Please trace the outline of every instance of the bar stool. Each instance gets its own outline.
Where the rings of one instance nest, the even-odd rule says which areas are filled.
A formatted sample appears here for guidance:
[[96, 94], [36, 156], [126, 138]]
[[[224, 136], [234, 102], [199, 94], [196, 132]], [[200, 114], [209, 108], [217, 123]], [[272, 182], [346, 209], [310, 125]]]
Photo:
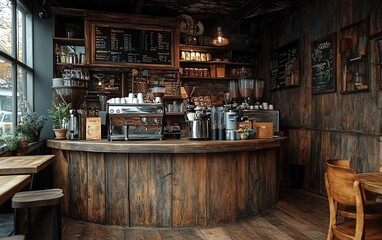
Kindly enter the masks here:
[[13, 235], [15, 236], [4, 237], [0, 237], [0, 240], [25, 240], [25, 239], [24, 235]]
[[27, 235], [27, 240], [31, 239], [31, 208], [40, 207], [50, 206], [52, 209], [53, 238], [55, 240], [61, 240], [61, 211], [60, 206], [63, 195], [62, 189], [48, 189], [44, 190], [40, 190], [19, 192], [14, 195], [12, 199], [12, 206], [14, 209], [14, 226], [15, 234], [18, 234], [20, 230], [19, 227], [19, 214], [18, 209], [26, 209], [27, 211], [28, 230]]

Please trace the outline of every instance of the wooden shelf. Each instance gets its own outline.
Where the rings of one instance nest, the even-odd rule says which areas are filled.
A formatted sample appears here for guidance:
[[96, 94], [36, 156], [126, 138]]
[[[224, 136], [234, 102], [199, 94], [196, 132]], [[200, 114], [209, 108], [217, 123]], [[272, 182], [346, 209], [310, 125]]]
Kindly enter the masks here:
[[85, 40], [81, 38], [82, 39], [76, 38], [66, 38], [58, 37], [54, 37], [53, 40], [57, 43], [61, 45], [68, 45], [81, 46], [85, 44]]
[[184, 99], [181, 95], [177, 96], [173, 95], [166, 95], [162, 98], [165, 100], [183, 100]]
[[180, 77], [181, 80], [220, 80], [225, 81], [234, 80], [238, 80], [238, 78], [224, 77]]
[[221, 52], [225, 51], [229, 51], [246, 52], [256, 53], [259, 51], [255, 50], [252, 50], [236, 48], [228, 46], [220, 47], [216, 46], [200, 45], [195, 45], [179, 44], [179, 48], [180, 50], [184, 50], [203, 51], [209, 51], [207, 50], [216, 51], [221, 51]]
[[184, 116], [184, 113], [182, 112], [166, 112], [165, 115], [168, 116]]
[[240, 62], [222, 61], [196, 61], [184, 60], [180, 60], [180, 63], [200, 64], [209, 64], [207, 65], [213, 64], [230, 65], [238, 65], [242, 66], [246, 65], [247, 66], [251, 66], [255, 64], [256, 63]]

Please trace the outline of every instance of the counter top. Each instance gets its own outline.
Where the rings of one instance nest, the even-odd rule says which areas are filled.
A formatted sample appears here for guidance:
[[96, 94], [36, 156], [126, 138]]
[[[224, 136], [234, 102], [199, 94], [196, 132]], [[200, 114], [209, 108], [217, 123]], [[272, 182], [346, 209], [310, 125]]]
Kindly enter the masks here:
[[277, 137], [270, 139], [259, 139], [237, 140], [232, 141], [226, 140], [185, 140], [175, 139], [158, 141], [160, 140], [148, 140], [126, 141], [113, 141], [101, 140], [97, 141], [91, 140], [47, 140], [47, 146], [56, 149], [76, 151], [114, 153], [204, 153], [221, 152], [244, 151], [251, 151], [276, 147], [280, 147], [282, 142], [288, 138], [286, 137]]

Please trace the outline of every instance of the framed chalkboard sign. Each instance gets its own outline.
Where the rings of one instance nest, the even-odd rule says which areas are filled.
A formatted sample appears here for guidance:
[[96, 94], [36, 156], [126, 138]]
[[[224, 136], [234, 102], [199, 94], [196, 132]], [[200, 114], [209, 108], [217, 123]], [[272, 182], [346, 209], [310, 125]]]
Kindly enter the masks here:
[[91, 22], [91, 63], [96, 64], [132, 65], [146, 66], [151, 65], [174, 67], [175, 58], [174, 47], [175, 30], [171, 29], [160, 28], [143, 25], [139, 25]]
[[317, 94], [335, 92], [336, 90], [336, 33], [333, 33], [312, 42], [312, 94]]
[[270, 90], [278, 90], [300, 85], [300, 73], [299, 50], [299, 42], [300, 41], [296, 40], [290, 43], [271, 51], [271, 60], [270, 67], [271, 73]]

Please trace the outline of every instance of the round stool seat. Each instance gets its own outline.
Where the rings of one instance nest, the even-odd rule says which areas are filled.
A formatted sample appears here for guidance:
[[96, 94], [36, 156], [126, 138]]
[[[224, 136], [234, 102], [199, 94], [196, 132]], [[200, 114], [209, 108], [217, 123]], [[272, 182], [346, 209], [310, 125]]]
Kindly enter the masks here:
[[36, 207], [51, 206], [56, 205], [60, 203], [63, 196], [63, 193], [61, 189], [45, 189], [47, 190], [42, 190], [30, 191], [20, 192], [15, 194], [12, 199], [12, 207], [15, 208], [31, 208]]
[[15, 236], [4, 237], [0, 237], [0, 240], [23, 240], [25, 239], [24, 235], [13, 235]]

